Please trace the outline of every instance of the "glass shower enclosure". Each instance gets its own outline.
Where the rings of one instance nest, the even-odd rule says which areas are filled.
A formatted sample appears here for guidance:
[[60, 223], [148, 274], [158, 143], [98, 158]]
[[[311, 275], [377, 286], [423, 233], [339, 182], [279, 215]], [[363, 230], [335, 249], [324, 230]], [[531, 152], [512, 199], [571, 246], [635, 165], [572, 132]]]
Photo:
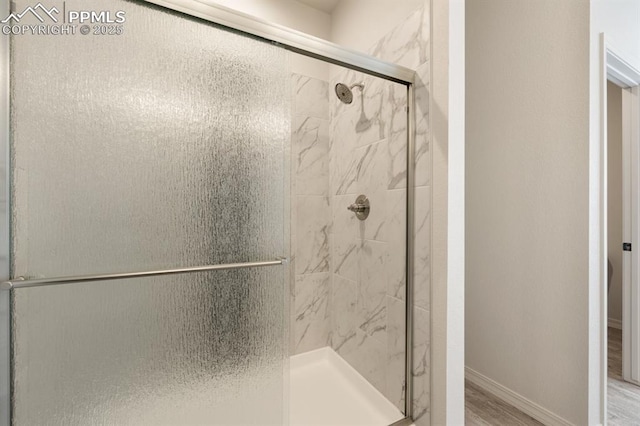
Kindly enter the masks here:
[[[162, 1], [99, 0], [90, 3], [93, 9], [127, 17], [122, 23], [80, 25], [66, 34], [14, 34], [2, 36], [2, 50], [8, 60], [4, 72], [4, 145], [2, 203], [4, 213], [2, 264], [4, 279], [0, 293], [0, 425], [173, 424], [289, 425], [289, 379], [294, 301], [298, 256], [291, 230], [296, 217], [295, 166], [292, 161], [292, 119], [295, 115], [290, 54], [302, 54], [364, 72], [369, 85], [390, 84], [384, 92], [411, 105], [411, 73], [368, 58], [310, 42], [308, 37], [243, 17], [230, 19], [231, 12], [192, 0]], [[399, 418], [411, 418], [411, 309], [411, 231], [412, 129], [411, 111], [402, 106], [405, 170], [403, 195], [395, 199], [404, 252], [387, 265], [401, 272], [392, 290], [399, 322], [384, 324], [385, 334], [394, 329], [402, 346], [394, 380]], [[51, 25], [71, 25], [72, 12], [87, 9], [86, 0], [53, 1], [38, 9], [26, 0], [18, 0], [10, 12], [24, 21], [54, 16]], [[371, 305], [372, 315], [353, 313], [353, 340], [372, 338], [381, 309]], [[373, 232], [360, 227], [359, 252], [378, 250]], [[352, 190], [331, 188], [336, 204], [351, 198]], [[350, 340], [343, 322], [331, 335]], [[334, 346], [335, 351], [358, 369], [357, 362]], [[336, 280], [349, 276], [328, 265]], [[354, 289], [373, 290], [356, 278]], [[354, 133], [353, 152], [364, 144]], [[368, 174], [363, 179], [387, 187]], [[347, 154], [339, 150], [330, 154], [339, 159]], [[348, 162], [337, 172], [349, 173]], [[334, 216], [332, 226], [342, 226]]]

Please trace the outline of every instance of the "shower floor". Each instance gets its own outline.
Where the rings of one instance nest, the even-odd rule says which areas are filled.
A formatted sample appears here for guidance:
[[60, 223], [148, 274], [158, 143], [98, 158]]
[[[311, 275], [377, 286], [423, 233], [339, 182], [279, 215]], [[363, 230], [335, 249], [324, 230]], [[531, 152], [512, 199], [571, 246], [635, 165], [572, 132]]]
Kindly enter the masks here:
[[404, 417], [399, 410], [352, 367], [330, 348], [326, 347], [291, 357], [290, 369], [290, 426], [386, 426]]

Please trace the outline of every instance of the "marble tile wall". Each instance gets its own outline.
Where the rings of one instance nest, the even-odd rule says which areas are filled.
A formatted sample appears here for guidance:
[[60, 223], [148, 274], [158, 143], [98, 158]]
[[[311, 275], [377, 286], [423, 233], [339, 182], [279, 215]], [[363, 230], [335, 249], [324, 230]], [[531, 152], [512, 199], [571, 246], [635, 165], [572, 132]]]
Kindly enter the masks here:
[[[406, 87], [350, 70], [341, 70], [328, 82], [293, 74], [292, 177], [292, 322], [291, 343], [292, 353], [299, 353], [330, 345], [372, 384], [401, 409], [404, 405], [404, 365], [406, 220]], [[416, 100], [416, 183], [413, 189], [416, 198], [414, 301], [414, 417], [418, 426], [428, 426], [430, 415], [430, 313], [431, 166], [429, 131], [429, 29], [428, 1], [424, 7], [416, 11], [370, 49], [370, 54], [417, 70]], [[359, 221], [346, 208], [361, 193], [368, 195], [372, 205], [370, 216], [366, 221]], [[354, 102], [348, 106], [338, 101], [333, 92], [336, 81], [348, 84], [365, 83], [364, 91], [354, 89]]]
[[[354, 89], [354, 102], [348, 105], [342, 103], [335, 97], [330, 97], [331, 113], [330, 136], [330, 184], [333, 221], [331, 240], [332, 278], [331, 295], [334, 308], [331, 312], [332, 333], [331, 340], [332, 347], [382, 393], [400, 409], [404, 408], [403, 384], [404, 380], [405, 313], [404, 290], [405, 274], [406, 186], [406, 87], [354, 71], [345, 70], [332, 77], [331, 87], [340, 81], [347, 84], [364, 83], [364, 90]], [[370, 199], [371, 207], [369, 217], [361, 222], [346, 208], [360, 194], [364, 194]], [[395, 158], [401, 150], [405, 153], [405, 159]]]
[[297, 74], [292, 74], [292, 109], [291, 168], [291, 224], [292, 282], [290, 347], [293, 355], [329, 345], [330, 332], [331, 279], [330, 268], [330, 237], [332, 218], [329, 187], [329, 93], [328, 82]]
[[[400, 409], [404, 406], [404, 352], [406, 192], [406, 87], [352, 71], [343, 70], [332, 77], [330, 87], [339, 82], [348, 84], [365, 83], [363, 93], [355, 88], [353, 104], [345, 105], [330, 95], [330, 202], [332, 206], [331, 259], [331, 346]], [[417, 70], [418, 81], [415, 87], [416, 103], [416, 179], [414, 191], [416, 201], [414, 293], [415, 324], [414, 333], [414, 417], [418, 426], [429, 425], [430, 397], [430, 191], [429, 98], [429, 18], [426, 6], [414, 12], [400, 25], [372, 47], [369, 53], [382, 59]], [[372, 206], [369, 218], [362, 222], [345, 209], [361, 193], [368, 196]]]
[[[413, 361], [414, 388], [413, 409], [416, 426], [426, 426], [430, 424], [430, 299], [431, 284], [430, 280], [431, 268], [431, 164], [429, 116], [430, 25], [429, 2], [425, 2], [424, 6], [413, 13], [385, 37], [373, 46], [369, 53], [381, 59], [399, 64], [416, 70], [417, 80], [415, 87], [416, 109], [416, 136], [415, 213], [414, 302], [414, 334]], [[394, 159], [402, 157], [404, 148], [399, 139], [394, 141], [393, 136], [396, 131], [400, 132], [404, 123], [401, 119], [392, 129], [390, 143], [394, 165], [400, 163]], [[391, 172], [401, 181], [402, 177], [399, 173]]]

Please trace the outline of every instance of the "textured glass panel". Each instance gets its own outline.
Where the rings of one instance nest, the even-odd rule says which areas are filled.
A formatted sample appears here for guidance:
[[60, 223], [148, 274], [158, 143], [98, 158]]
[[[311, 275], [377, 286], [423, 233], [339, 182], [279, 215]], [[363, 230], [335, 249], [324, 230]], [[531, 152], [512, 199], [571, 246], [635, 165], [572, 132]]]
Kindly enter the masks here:
[[16, 303], [22, 309], [14, 315], [15, 360], [14, 419], [17, 425], [188, 425], [192, 424], [209, 425], [283, 425], [282, 397], [284, 384], [282, 355], [285, 350], [281, 332], [285, 317], [283, 309], [285, 268], [281, 266], [260, 268], [188, 274], [177, 276], [22, 289], [15, 292]]
[[[12, 257], [15, 276], [44, 277], [265, 260], [286, 254], [284, 145], [289, 141], [289, 73], [286, 51], [141, 2], [70, 0], [46, 3], [61, 10], [125, 10], [126, 18], [123, 35], [12, 36]], [[14, 419], [17, 425], [58, 424], [282, 424], [285, 356], [286, 280], [279, 267], [268, 270], [187, 275], [112, 283], [84, 284], [17, 290], [13, 301]], [[15, 9], [22, 10], [31, 3], [18, 0]]]
[[[14, 176], [13, 243], [15, 274], [33, 276], [50, 276], [270, 259], [284, 254], [283, 234], [284, 142], [289, 140], [290, 73], [287, 68], [287, 53], [274, 46], [219, 29], [208, 24], [136, 2], [112, 1], [91, 1], [91, 10], [125, 10], [127, 18], [122, 36], [13, 36], [12, 91]], [[67, 1], [66, 10], [87, 9], [86, 1]], [[24, 0], [15, 5], [20, 10], [30, 3]]]

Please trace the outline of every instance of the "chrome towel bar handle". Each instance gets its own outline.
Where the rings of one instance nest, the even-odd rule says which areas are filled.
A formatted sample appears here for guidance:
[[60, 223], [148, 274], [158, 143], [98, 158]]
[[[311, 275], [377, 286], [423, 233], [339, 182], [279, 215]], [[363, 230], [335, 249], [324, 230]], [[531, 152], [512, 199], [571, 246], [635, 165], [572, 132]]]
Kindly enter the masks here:
[[36, 279], [26, 279], [22, 277], [0, 283], [0, 290], [14, 290], [14, 289], [66, 284], [128, 279], [135, 278], [158, 276], [182, 274], [200, 272], [253, 268], [284, 265], [288, 264], [288, 259], [283, 257], [275, 260], [252, 262], [223, 264], [169, 269], [119, 273], [88, 275], [84, 275]]

